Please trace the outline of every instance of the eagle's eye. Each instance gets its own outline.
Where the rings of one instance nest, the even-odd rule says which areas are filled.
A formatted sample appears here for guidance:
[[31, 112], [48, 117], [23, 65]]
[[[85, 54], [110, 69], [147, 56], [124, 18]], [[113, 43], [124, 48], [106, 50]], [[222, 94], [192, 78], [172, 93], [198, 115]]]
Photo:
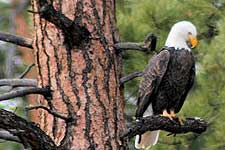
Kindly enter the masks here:
[[192, 35], [192, 34], [189, 30], [188, 35]]

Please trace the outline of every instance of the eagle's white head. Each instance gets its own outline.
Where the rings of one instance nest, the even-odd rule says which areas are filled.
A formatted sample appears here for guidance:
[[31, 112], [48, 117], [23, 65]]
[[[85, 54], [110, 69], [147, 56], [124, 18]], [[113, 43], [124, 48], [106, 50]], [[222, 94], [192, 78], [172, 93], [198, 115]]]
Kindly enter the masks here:
[[197, 38], [197, 32], [196, 28], [191, 22], [185, 21], [181, 21], [173, 25], [171, 29], [165, 44], [165, 46], [171, 47], [175, 47], [177, 49], [183, 49], [181, 48], [188, 49], [190, 51], [191, 49], [196, 47], [198, 43]]

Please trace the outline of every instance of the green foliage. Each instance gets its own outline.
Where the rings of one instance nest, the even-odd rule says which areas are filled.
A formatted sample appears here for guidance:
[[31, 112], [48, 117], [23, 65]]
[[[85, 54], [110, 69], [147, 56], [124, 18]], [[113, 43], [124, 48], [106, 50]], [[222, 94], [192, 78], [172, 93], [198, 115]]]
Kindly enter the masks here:
[[0, 149], [3, 150], [18, 150], [23, 149], [22, 145], [14, 142], [4, 141], [2, 141], [0, 145]]
[[[225, 118], [223, 114], [225, 113], [225, 59], [225, 33], [225, 16], [223, 15], [225, 12], [225, 2], [221, 0], [141, 0], [137, 1], [133, 0], [122, 0], [124, 1], [119, 3], [124, 5], [122, 6], [118, 6], [117, 14], [118, 24], [122, 41], [135, 41], [142, 42], [146, 34], [152, 31], [158, 38], [157, 50], [159, 50], [164, 44], [171, 26], [175, 23], [182, 20], [187, 20], [192, 22], [197, 26], [200, 42], [197, 48], [193, 51], [197, 59], [197, 75], [194, 87], [189, 94], [185, 103], [179, 115], [187, 117], [191, 117], [195, 116], [203, 118], [210, 123], [207, 132], [197, 136], [193, 134], [177, 135], [176, 137], [166, 136], [168, 133], [162, 131], [160, 135], [160, 139], [158, 144], [151, 149], [156, 150], [190, 150], [222, 150], [225, 146], [224, 142], [225, 140]], [[124, 59], [124, 74], [128, 74], [135, 71], [142, 70], [147, 63], [151, 55], [147, 55], [140, 52], [130, 51], [128, 52], [123, 52]], [[125, 84], [125, 91], [128, 105], [127, 109], [128, 113], [134, 113], [135, 106], [129, 103], [129, 99], [135, 99], [140, 78]]]

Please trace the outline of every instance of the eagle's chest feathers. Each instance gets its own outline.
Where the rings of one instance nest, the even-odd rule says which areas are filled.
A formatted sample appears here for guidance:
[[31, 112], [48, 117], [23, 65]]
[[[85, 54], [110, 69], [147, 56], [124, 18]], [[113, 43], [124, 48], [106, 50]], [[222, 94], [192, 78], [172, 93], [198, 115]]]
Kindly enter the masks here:
[[190, 71], [194, 64], [195, 63], [193, 53], [187, 50], [170, 50], [170, 58], [166, 74], [165, 73], [164, 79], [168, 79], [174, 82], [179, 86], [179, 81], [182, 79], [187, 79], [189, 76]]

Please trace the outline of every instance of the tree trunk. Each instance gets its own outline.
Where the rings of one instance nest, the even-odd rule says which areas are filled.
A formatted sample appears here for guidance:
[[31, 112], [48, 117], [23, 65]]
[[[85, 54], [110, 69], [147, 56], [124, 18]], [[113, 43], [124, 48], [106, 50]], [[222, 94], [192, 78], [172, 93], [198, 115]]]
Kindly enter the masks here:
[[[38, 14], [34, 13], [34, 18], [35, 34], [33, 46], [35, 50], [35, 54], [38, 76], [38, 81], [39, 87], [50, 87], [52, 91], [52, 97], [47, 99], [39, 97], [38, 102], [42, 105], [48, 106], [51, 109], [66, 115], [70, 118], [67, 122], [58, 118], [54, 117], [43, 110], [39, 110], [36, 114], [39, 118], [38, 123], [43, 130], [54, 139], [57, 144], [61, 144], [66, 150], [73, 149], [97, 149], [101, 150], [106, 149], [119, 149], [120, 143], [120, 134], [125, 127], [124, 120], [124, 107], [122, 91], [119, 86], [119, 79], [121, 76], [121, 56], [118, 54], [113, 46], [118, 41], [118, 37], [115, 22], [115, 1], [113, 0], [56, 0], [53, 4], [54, 8], [63, 14], [82, 30], [76, 31], [74, 27], [70, 30], [61, 28], [46, 20]], [[32, 4], [34, 12], [40, 12], [39, 2], [42, 0], [33, 0]], [[78, 33], [76, 32], [82, 32], [82, 35]]]

